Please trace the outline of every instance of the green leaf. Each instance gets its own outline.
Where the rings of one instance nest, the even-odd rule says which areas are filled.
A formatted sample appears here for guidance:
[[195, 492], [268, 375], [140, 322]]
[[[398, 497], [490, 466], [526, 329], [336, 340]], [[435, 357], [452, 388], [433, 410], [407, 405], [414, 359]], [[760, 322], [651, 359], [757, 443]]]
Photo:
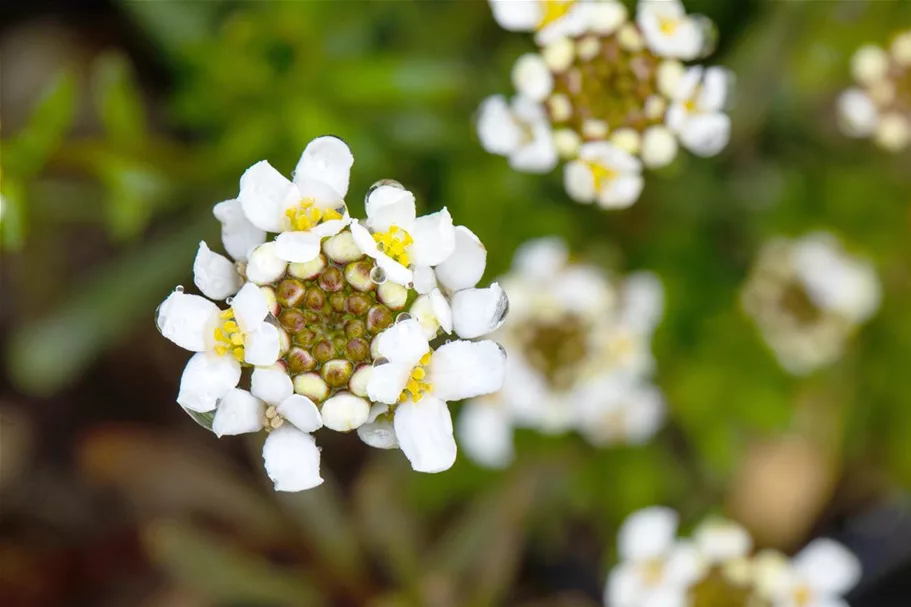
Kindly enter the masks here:
[[17, 251], [21, 249], [24, 244], [27, 231], [27, 214], [26, 193], [21, 182], [15, 179], [4, 176], [0, 189], [0, 241], [0, 249]]
[[200, 593], [210, 600], [234, 604], [249, 603], [263, 605], [314, 607], [327, 603], [313, 583], [302, 576], [274, 566], [256, 555], [246, 552], [226, 539], [200, 530], [190, 525], [174, 521], [159, 521], [147, 527], [143, 538], [150, 557], [175, 580]]
[[92, 88], [97, 110], [108, 136], [116, 146], [129, 147], [136, 147], [142, 144], [146, 138], [146, 117], [141, 98], [141, 93], [135, 81], [135, 76], [127, 58], [122, 53], [110, 52], [100, 56], [93, 65]]

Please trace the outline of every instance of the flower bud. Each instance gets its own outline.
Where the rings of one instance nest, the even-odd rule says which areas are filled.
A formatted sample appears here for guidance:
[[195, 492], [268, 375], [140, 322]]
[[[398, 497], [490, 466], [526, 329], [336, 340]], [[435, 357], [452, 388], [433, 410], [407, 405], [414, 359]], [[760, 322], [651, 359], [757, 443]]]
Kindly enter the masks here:
[[355, 396], [347, 392], [340, 392], [327, 400], [321, 407], [321, 413], [324, 425], [329, 428], [341, 432], [345, 432], [356, 429], [367, 421], [370, 411], [370, 405], [365, 399]]
[[338, 388], [346, 385], [352, 374], [353, 370], [353, 365], [350, 361], [341, 359], [335, 359], [327, 362], [323, 365], [320, 372], [322, 377], [330, 388]]
[[294, 389], [296, 393], [307, 397], [317, 403], [322, 402], [329, 395], [329, 389], [326, 383], [318, 373], [312, 372], [299, 375], [294, 378]]
[[300, 263], [290, 263], [288, 270], [289, 274], [301, 280], [309, 280], [314, 278], [320, 274], [327, 266], [327, 261], [325, 256], [321, 254], [316, 258], [308, 262]]

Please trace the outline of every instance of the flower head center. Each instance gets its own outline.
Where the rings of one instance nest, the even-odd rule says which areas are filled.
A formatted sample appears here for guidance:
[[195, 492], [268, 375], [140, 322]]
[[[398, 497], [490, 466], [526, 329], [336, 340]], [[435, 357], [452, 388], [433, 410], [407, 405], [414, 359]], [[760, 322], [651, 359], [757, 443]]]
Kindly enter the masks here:
[[605, 186], [618, 177], [619, 173], [611, 168], [604, 166], [600, 164], [591, 162], [588, 165], [592, 175], [594, 190], [599, 193]]
[[675, 18], [663, 17], [659, 17], [659, 28], [664, 35], [669, 36], [674, 35], [680, 24], [680, 20]]
[[427, 375], [426, 367], [430, 364], [432, 357], [432, 353], [427, 352], [420, 360], [411, 372], [405, 388], [402, 392], [399, 398], [399, 402], [405, 402], [410, 398], [413, 402], [418, 403], [423, 399], [425, 395], [433, 389], [432, 384], [426, 381]]
[[229, 309], [220, 313], [221, 324], [214, 329], [214, 337], [216, 344], [213, 349], [218, 355], [223, 356], [230, 352], [238, 361], [244, 361], [244, 338], [234, 318], [234, 314], [233, 309]]
[[265, 410], [262, 421], [263, 427], [267, 433], [279, 428], [284, 424], [285, 420], [279, 413], [275, 405], [269, 405]]
[[811, 589], [805, 584], [801, 584], [795, 589], [793, 595], [795, 607], [804, 607], [810, 604], [812, 597]]
[[549, 25], [557, 21], [566, 15], [572, 7], [576, 0], [542, 0], [543, 7], [542, 15], [539, 23], [536, 29], [540, 30]]
[[703, 578], [692, 586], [689, 592], [691, 601], [688, 603], [694, 607], [764, 607], [768, 604], [758, 596], [755, 590], [749, 582], [739, 583], [724, 571], [722, 567], [713, 567]]
[[325, 221], [332, 220], [341, 219], [342, 215], [337, 211], [333, 209], [324, 209], [317, 207], [314, 198], [303, 198], [298, 202], [297, 206], [287, 209], [285, 213], [292, 231], [308, 231], [317, 225]]
[[660, 584], [664, 575], [665, 564], [663, 560], [658, 558], [646, 560], [641, 566], [641, 574], [644, 584], [649, 587], [653, 587]]
[[395, 261], [406, 267], [410, 266], [410, 258], [408, 252], [408, 248], [414, 241], [409, 233], [396, 225], [392, 225], [387, 231], [374, 233], [373, 237], [377, 244], [379, 250]]
[[583, 371], [583, 364], [588, 355], [587, 336], [588, 325], [573, 314], [568, 314], [551, 321], [536, 323], [521, 330], [518, 336], [521, 350], [531, 366], [542, 374], [551, 386], [557, 389], [571, 388]]
[[780, 303], [781, 308], [794, 318], [797, 323], [803, 326], [814, 324], [820, 320], [823, 314], [819, 307], [814, 303], [806, 289], [799, 283], [791, 281], [781, 294]]

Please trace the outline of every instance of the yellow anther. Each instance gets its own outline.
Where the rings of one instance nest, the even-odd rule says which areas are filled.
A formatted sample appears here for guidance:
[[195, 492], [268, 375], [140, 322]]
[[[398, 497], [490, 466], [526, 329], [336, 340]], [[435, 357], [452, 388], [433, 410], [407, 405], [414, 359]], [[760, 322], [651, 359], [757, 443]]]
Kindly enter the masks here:
[[426, 375], [426, 371], [421, 367], [417, 367], [412, 371], [411, 376], [412, 378], [419, 381], [424, 379]]
[[221, 356], [225, 355], [228, 351], [227, 347], [222, 345], [218, 345], [216, 346], [215, 346], [214, 350], [217, 354]]
[[236, 333], [231, 336], [230, 340], [233, 345], [237, 346], [241, 346], [244, 344], [244, 340], [242, 335], [238, 333]]
[[223, 319], [230, 319], [234, 317], [234, 313], [233, 308], [228, 308], [220, 313], [220, 317]]
[[232, 321], [228, 321], [223, 324], [224, 330], [228, 333], [234, 333], [238, 331], [239, 327], [236, 322]]
[[421, 366], [425, 366], [429, 364], [431, 361], [432, 357], [432, 353], [428, 352], [420, 359], [419, 363]]
[[391, 258], [406, 267], [410, 265], [410, 258], [407, 253], [407, 249], [414, 241], [408, 232], [393, 224], [386, 232], [378, 232], [373, 235], [374, 240], [377, 242], [378, 248]]
[[676, 31], [680, 24], [680, 19], [661, 17], [663, 18], [659, 18], [659, 27], [662, 33], [668, 36], [673, 35]]
[[277, 414], [277, 408], [273, 405], [271, 405], [266, 409], [265, 414], [266, 418], [270, 419], [274, 418]]
[[428, 382], [424, 381], [427, 376], [427, 370], [423, 367], [431, 362], [432, 354], [429, 352], [420, 359], [418, 364], [412, 369], [405, 387], [399, 397], [398, 403], [403, 403], [410, 399], [416, 403], [421, 401], [427, 393], [432, 392], [433, 386]]
[[307, 231], [324, 221], [336, 219], [341, 219], [342, 215], [336, 209], [322, 209], [315, 206], [315, 201], [311, 198], [305, 198], [300, 200], [297, 206], [288, 209], [284, 212], [291, 230], [296, 231]]
[[408, 381], [405, 388], [413, 394], [417, 394], [420, 390], [420, 383], [412, 379]]
[[245, 356], [244, 347], [237, 347], [233, 349], [233, 354], [234, 358], [241, 362], [244, 361]]
[[542, 0], [543, 6], [542, 16], [537, 27], [538, 31], [546, 26], [560, 19], [568, 13], [575, 1], [576, 0]]
[[214, 331], [214, 336], [216, 341], [223, 342], [229, 342], [229, 340], [225, 334], [222, 328], [216, 328]]
[[240, 361], [244, 361], [244, 339], [243, 335], [240, 331], [238, 324], [223, 312], [220, 316], [225, 319], [221, 326], [215, 328], [213, 332], [214, 338], [217, 343], [213, 349], [218, 355], [223, 356], [230, 351], [235, 358]]
[[336, 220], [342, 219], [343, 215], [337, 211], [333, 209], [327, 209], [323, 211], [323, 221]]
[[272, 417], [270, 424], [273, 429], [276, 429], [282, 426], [285, 420], [281, 417], [274, 417], [273, 419]]
[[590, 170], [591, 170], [595, 191], [599, 193], [607, 183], [613, 180], [618, 176], [618, 172], [593, 162], [588, 164]]

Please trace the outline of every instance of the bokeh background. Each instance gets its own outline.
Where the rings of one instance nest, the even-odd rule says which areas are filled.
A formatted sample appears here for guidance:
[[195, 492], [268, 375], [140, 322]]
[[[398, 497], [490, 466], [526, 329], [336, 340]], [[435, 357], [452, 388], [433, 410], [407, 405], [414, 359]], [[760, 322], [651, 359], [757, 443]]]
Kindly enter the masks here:
[[[682, 154], [674, 166], [648, 177], [643, 198], [628, 211], [604, 212], [569, 202], [558, 175], [522, 175], [480, 148], [472, 121], [478, 103], [490, 93], [508, 92], [513, 59], [533, 46], [529, 36], [501, 31], [484, 1], [209, 2], [35, 1], [0, 6], [0, 79], [2, 196], [0, 290], [0, 605], [183, 606], [219, 605], [598, 606], [618, 524], [635, 508], [662, 502], [678, 508], [688, 526], [710, 513], [724, 513], [749, 526], [759, 544], [793, 551], [817, 534], [833, 535], [860, 555], [866, 575], [851, 605], [911, 605], [907, 574], [911, 557], [911, 385], [907, 382], [911, 334], [911, 159], [842, 136], [835, 125], [835, 98], [850, 82], [848, 63], [853, 50], [911, 26], [911, 3], [897, 0], [687, 0], [687, 10], [710, 15], [720, 32], [716, 61], [737, 73], [732, 144], [711, 161]], [[672, 419], [648, 447], [596, 450], [577, 438], [519, 433], [518, 461], [503, 473], [482, 470], [461, 457], [452, 471], [437, 475], [413, 474], [402, 454], [368, 450], [354, 435], [322, 434], [324, 487], [300, 494], [275, 494], [261, 469], [256, 438], [217, 438], [200, 428], [173, 402], [186, 354], [155, 333], [154, 309], [176, 284], [192, 285], [191, 266], [198, 240], [219, 241], [211, 205], [234, 196], [242, 170], [264, 157], [287, 174], [307, 141], [324, 133], [343, 137], [356, 155], [349, 203], [355, 216], [363, 211], [362, 193], [378, 178], [396, 178], [416, 193], [425, 213], [445, 206], [489, 248], [487, 281], [507, 269], [516, 246], [531, 237], [559, 234], [580, 254], [614, 271], [653, 269], [664, 281], [668, 304], [653, 346]], [[884, 287], [883, 306], [836, 365], [805, 378], [792, 378], [780, 368], [739, 306], [739, 292], [760, 245], [774, 235], [795, 235], [826, 228], [874, 260]]]

